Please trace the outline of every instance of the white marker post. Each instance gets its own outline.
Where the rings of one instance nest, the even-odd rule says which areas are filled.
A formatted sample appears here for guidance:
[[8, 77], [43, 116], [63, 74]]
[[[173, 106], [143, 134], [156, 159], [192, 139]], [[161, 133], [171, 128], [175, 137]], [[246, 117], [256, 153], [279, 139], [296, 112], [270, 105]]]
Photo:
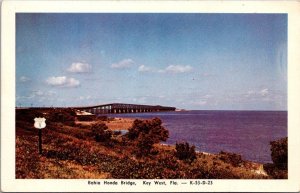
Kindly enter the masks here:
[[38, 117], [39, 118], [35, 118], [34, 121], [35, 121], [34, 126], [35, 128], [39, 129], [39, 146], [38, 144], [39, 150], [39, 154], [42, 154], [42, 128], [45, 128], [46, 126], [45, 120], [46, 122], [46, 120], [43, 116], [42, 118]]

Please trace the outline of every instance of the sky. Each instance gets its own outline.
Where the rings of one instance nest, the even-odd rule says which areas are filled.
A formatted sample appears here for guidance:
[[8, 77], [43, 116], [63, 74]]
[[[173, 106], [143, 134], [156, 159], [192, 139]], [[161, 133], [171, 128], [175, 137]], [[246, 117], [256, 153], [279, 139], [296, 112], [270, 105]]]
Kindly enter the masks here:
[[146, 13], [32, 13], [16, 13], [16, 106], [85, 106], [112, 103], [123, 103], [173, 106], [180, 109], [199, 110], [287, 110], [287, 14], [236, 14]]

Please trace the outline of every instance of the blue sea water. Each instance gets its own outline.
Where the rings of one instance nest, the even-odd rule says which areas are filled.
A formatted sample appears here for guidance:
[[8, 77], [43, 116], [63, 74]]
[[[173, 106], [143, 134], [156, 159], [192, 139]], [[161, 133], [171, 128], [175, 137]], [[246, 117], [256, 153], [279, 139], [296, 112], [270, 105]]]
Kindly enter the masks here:
[[178, 141], [186, 141], [196, 146], [196, 150], [212, 153], [217, 153], [221, 151], [233, 152], [236, 153], [241, 154], [244, 159], [264, 163], [272, 162], [270, 148], [270, 141], [276, 140], [287, 136], [287, 111], [182, 111], [180, 112], [169, 112], [147, 113], [119, 114], [108, 115], [114, 117], [126, 117], [148, 119], [158, 117], [163, 121], [163, 126], [169, 130], [169, 138], [165, 143], [174, 145]]

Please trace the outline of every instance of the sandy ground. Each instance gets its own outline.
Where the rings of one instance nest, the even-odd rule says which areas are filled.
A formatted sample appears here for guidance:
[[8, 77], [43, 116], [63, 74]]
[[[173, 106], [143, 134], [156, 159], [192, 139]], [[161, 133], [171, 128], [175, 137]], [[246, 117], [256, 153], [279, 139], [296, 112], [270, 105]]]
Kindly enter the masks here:
[[129, 118], [115, 118], [115, 120], [111, 121], [105, 121], [105, 123], [108, 127], [109, 129], [114, 130], [128, 130], [132, 125], [135, 119]]
[[[113, 120], [105, 121], [101, 121], [99, 122], [104, 122], [108, 127], [111, 130], [128, 130], [132, 125], [135, 119], [129, 118], [116, 118]], [[76, 124], [89, 125], [95, 124], [96, 123], [100, 121], [76, 121]]]

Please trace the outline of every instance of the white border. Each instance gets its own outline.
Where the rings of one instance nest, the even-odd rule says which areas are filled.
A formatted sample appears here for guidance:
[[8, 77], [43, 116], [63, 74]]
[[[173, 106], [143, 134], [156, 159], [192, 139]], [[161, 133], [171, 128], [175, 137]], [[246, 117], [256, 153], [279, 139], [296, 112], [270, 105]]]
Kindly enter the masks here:
[[[1, 61], [1, 191], [7, 191], [20, 192], [45, 191], [62, 192], [66, 191], [71, 192], [128, 192], [132, 191], [137, 192], [151, 192], [155, 191], [162, 192], [203, 192], [219, 191], [226, 192], [230, 191], [249, 192], [276, 192], [280, 191], [291, 192], [300, 192], [300, 186], [299, 182], [300, 176], [300, 159], [298, 147], [300, 147], [299, 133], [300, 127], [300, 105], [299, 101], [300, 79], [300, 56], [299, 52], [300, 34], [300, 2], [294, 1], [222, 1], [75, 1], [4, 1], [2, 5], [2, 15], [1, 52], [2, 56]], [[189, 186], [185, 185], [177, 186], [142, 186], [142, 180], [134, 180], [139, 186], [134, 187], [126, 186], [118, 186], [88, 185], [88, 180], [50, 180], [46, 179], [38, 180], [29, 180], [15, 179], [15, 96], [15, 12], [47, 12], [66, 13], [70, 12], [75, 13], [83, 12], [87, 13], [116, 12], [128, 13], [132, 12], [165, 13], [175, 12], [182, 13], [288, 13], [288, 127], [289, 147], [288, 180], [213, 180], [214, 186]], [[179, 182], [185, 180], [175, 180]]]

